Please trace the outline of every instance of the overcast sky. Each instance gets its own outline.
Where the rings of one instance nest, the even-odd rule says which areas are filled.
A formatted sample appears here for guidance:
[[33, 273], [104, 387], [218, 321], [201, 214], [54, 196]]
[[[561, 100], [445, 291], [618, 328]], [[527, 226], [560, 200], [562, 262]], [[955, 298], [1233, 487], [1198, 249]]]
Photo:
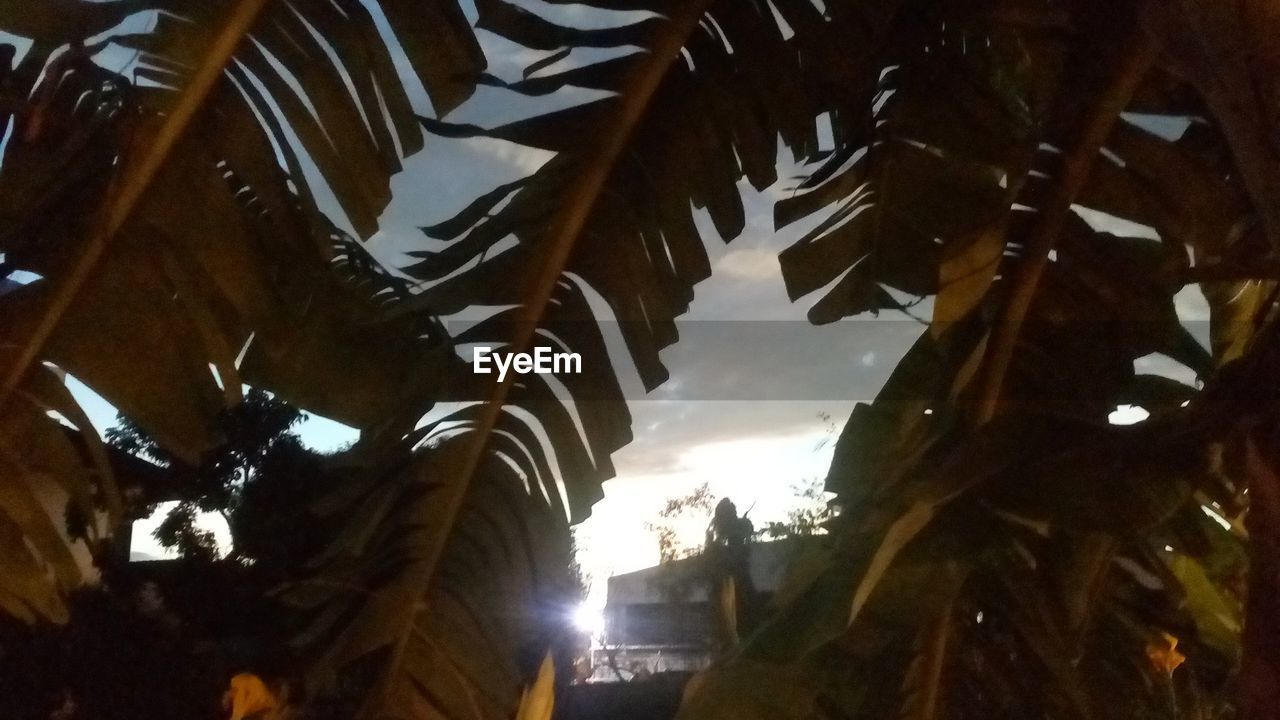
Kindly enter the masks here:
[[[672, 378], [646, 397], [629, 367], [620, 367], [625, 389], [631, 401], [635, 441], [613, 457], [619, 477], [605, 484], [606, 497], [578, 533], [583, 569], [594, 578], [593, 601], [603, 602], [603, 581], [611, 574], [643, 568], [658, 561], [656, 536], [647, 527], [667, 498], [686, 494], [705, 481], [719, 497], [730, 497], [758, 523], [781, 518], [796, 504], [792, 488], [806, 479], [825, 476], [832, 445], [830, 418], [842, 425], [856, 400], [870, 399], [923, 327], [910, 319], [873, 326], [861, 321], [814, 328], [804, 319], [808, 304], [792, 304], [786, 299], [777, 253], [796, 239], [804, 226], [777, 235], [772, 228], [772, 204], [782, 187], [760, 195], [744, 184], [748, 227], [727, 247], [704, 216], [699, 223], [713, 265], [713, 277], [697, 286], [690, 312], [677, 323], [682, 340], [661, 354]], [[485, 189], [536, 169], [546, 157], [502, 143], [428, 138], [427, 150], [406, 162], [406, 171], [393, 181], [394, 197], [382, 220], [382, 231], [369, 243], [372, 252], [390, 266], [407, 264], [400, 252], [422, 245], [420, 226], [442, 219]], [[469, 190], [457, 175], [457, 167], [470, 168], [478, 182]], [[701, 537], [702, 528], [690, 528], [690, 543]], [[476, 113], [469, 105], [459, 112]]]
[[[649, 565], [658, 559], [656, 537], [644, 527], [668, 497], [683, 495], [706, 481], [718, 496], [730, 496], [759, 523], [784, 517], [797, 483], [824, 475], [834, 437], [856, 399], [869, 399], [920, 327], [904, 322], [893, 334], [900, 339], [888, 344], [860, 339], [857, 333], [810, 327], [803, 321], [805, 308], [787, 302], [776, 256], [805, 226], [783, 236], [772, 233], [772, 203], [786, 188], [780, 185], [761, 195], [744, 185], [749, 226], [728, 248], [703, 217], [700, 222], [715, 271], [713, 278], [696, 288], [696, 299], [680, 330], [684, 340], [662, 354], [672, 379], [650, 396], [644, 396], [633, 373], [622, 369], [632, 402], [635, 441], [613, 457], [619, 476], [606, 484], [606, 496], [579, 534], [584, 567], [596, 580]], [[429, 246], [419, 227], [447, 218], [485, 189], [535, 171], [551, 155], [500, 141], [428, 138], [426, 150], [405, 160], [405, 170], [393, 179], [394, 198], [381, 219], [381, 229], [367, 247], [390, 268], [409, 263], [402, 251]], [[447, 119], [487, 126], [600, 97], [592, 91], [569, 91], [530, 103], [499, 89], [482, 87]], [[484, 31], [477, 31], [494, 76], [517, 80], [526, 66], [546, 55], [514, 45]], [[319, 450], [334, 449], [354, 439], [349, 428], [315, 417], [301, 428], [304, 439]], [[539, 11], [555, 12], [585, 28], [636, 20], [636, 14], [590, 12], [582, 6], [540, 6]], [[100, 431], [114, 424], [114, 409], [74, 379], [69, 383]], [[392, 48], [416, 112], [435, 117], [429, 99], [394, 44]], [[129, 76], [139, 57], [110, 45], [96, 58], [105, 66]], [[637, 51], [637, 48], [576, 51], [548, 71]], [[135, 526], [135, 551], [148, 555], [162, 554], [150, 534], [163, 512]], [[322, 206], [338, 224], [349, 227], [318, 174], [308, 178]], [[146, 32], [154, 23], [153, 16], [140, 13], [115, 31]], [[730, 342], [712, 321], [779, 321], [766, 325], [743, 323]], [[225, 528], [218, 518], [210, 518], [209, 525], [225, 538]], [[18, 38], [5, 37], [24, 53], [29, 44]], [[732, 401], [704, 399], [727, 397], [752, 398]]]
[[[697, 286], [694, 305], [679, 325], [682, 341], [662, 353], [672, 379], [645, 399], [632, 401], [635, 441], [614, 456], [618, 477], [605, 484], [606, 496], [578, 532], [583, 568], [594, 580], [592, 602], [603, 603], [604, 580], [611, 574], [639, 569], [657, 561], [656, 536], [646, 528], [667, 498], [683, 495], [705, 482], [717, 497], [730, 497], [759, 524], [782, 517], [796, 504], [795, 485], [825, 475], [835, 437], [857, 400], [870, 400], [923, 326], [905, 317], [813, 327], [803, 321], [809, 303], [791, 304], [785, 296], [777, 255], [806, 229], [805, 223], [778, 233], [772, 228], [772, 203], [790, 191], [790, 181], [801, 169], [784, 166], [778, 186], [759, 193], [743, 184], [748, 224], [743, 234], [726, 247], [704, 216], [700, 224], [714, 268], [713, 278]], [[479, 193], [536, 170], [550, 155], [498, 141], [427, 138], [426, 150], [406, 160], [404, 172], [393, 178], [393, 199], [368, 247], [389, 268], [409, 264], [402, 252], [428, 246], [420, 227], [449, 217]], [[596, 97], [585, 91], [559, 94], [533, 105], [497, 88], [481, 88], [472, 99], [449, 115], [448, 120], [488, 126]], [[479, 35], [495, 76], [514, 79], [531, 63], [547, 55], [526, 50], [480, 30]], [[303, 428], [303, 438], [318, 449], [331, 449], [352, 439], [349, 430], [318, 418]], [[581, 26], [620, 22], [620, 13], [583, 14], [582, 5], [543, 6], [573, 16]], [[401, 56], [398, 61], [415, 110], [434, 117], [428, 98]], [[318, 175], [308, 178], [321, 203], [340, 225], [347, 225]], [[78, 391], [97, 423], [110, 424], [112, 413], [86, 391]], [[154, 523], [140, 523], [134, 540], [145, 553], [159, 553], [148, 535]], [[605, 51], [575, 52], [552, 68], [601, 59]], [[1183, 305], [1191, 317], [1203, 317], [1202, 302], [1188, 294]], [[109, 66], [131, 61], [109, 52], [103, 56]], [[722, 336], [727, 321], [737, 321], [729, 339]], [[623, 369], [624, 381], [633, 389], [638, 382]], [[694, 527], [688, 540], [695, 543], [702, 531]]]
[[[600, 605], [608, 575], [647, 567], [658, 560], [657, 536], [647, 528], [667, 498], [683, 495], [706, 482], [717, 497], [730, 497], [759, 524], [783, 517], [796, 504], [795, 485], [825, 475], [836, 432], [857, 399], [870, 399], [921, 327], [913, 322], [894, 323], [896, 341], [883, 342], [884, 333], [809, 326], [804, 320], [807, 305], [787, 301], [776, 255], [801, 234], [804, 224], [778, 235], [772, 231], [772, 202], [789, 190], [785, 180], [762, 195], [745, 184], [747, 230], [726, 247], [704, 215], [699, 223], [714, 269], [713, 277], [695, 288], [695, 301], [679, 325], [682, 341], [662, 353], [672, 379], [646, 398], [628, 367], [620, 371], [631, 401], [635, 441], [613, 456], [618, 476], [604, 485], [606, 495], [577, 533], [582, 567], [593, 580], [592, 601]], [[536, 170], [551, 155], [500, 141], [428, 137], [425, 151], [405, 160], [405, 171], [393, 179], [393, 197], [368, 248], [390, 268], [409, 263], [401, 252], [424, 245], [420, 227], [449, 217], [481, 192]], [[450, 114], [448, 120], [487, 126], [599, 97], [588, 91], [565, 93], [532, 104], [499, 89], [481, 88], [473, 98]], [[526, 66], [543, 57], [480, 30], [479, 36], [495, 76], [517, 80]], [[551, 69], [602, 59], [603, 51], [578, 51]], [[415, 107], [429, 109], [430, 103], [411, 77], [406, 77]], [[580, 25], [607, 24], [619, 19], [579, 14], [575, 19]], [[743, 321], [731, 340], [718, 336], [728, 320]], [[687, 542], [698, 542], [703, 528], [691, 526]], [[753, 398], [733, 401], [706, 398]]]

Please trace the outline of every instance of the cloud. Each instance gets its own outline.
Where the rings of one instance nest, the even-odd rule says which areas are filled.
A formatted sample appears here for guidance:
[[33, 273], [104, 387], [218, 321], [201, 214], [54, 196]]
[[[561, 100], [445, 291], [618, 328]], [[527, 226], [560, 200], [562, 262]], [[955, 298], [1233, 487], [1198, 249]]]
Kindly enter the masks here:
[[770, 280], [778, 278], [778, 260], [777, 253], [759, 248], [745, 248], [731, 250], [717, 262], [715, 269], [719, 272], [725, 274], [730, 278], [749, 281]]

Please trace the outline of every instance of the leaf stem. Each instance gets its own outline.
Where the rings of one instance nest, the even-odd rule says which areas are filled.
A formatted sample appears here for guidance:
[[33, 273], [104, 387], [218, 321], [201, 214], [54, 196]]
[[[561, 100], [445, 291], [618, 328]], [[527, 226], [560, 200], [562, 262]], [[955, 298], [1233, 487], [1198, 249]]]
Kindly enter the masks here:
[[1274, 427], [1264, 427], [1253, 433], [1246, 429], [1243, 435], [1244, 468], [1251, 500], [1245, 522], [1249, 532], [1249, 567], [1239, 691], [1241, 717], [1245, 720], [1259, 720], [1273, 716], [1280, 697], [1280, 617], [1276, 610], [1280, 607], [1280, 477], [1275, 473], [1276, 441]]
[[1084, 119], [1073, 143], [1062, 155], [1057, 181], [1039, 212], [1038, 220], [1032, 228], [1024, 245], [1025, 253], [1012, 278], [1010, 294], [994, 329], [983, 370], [982, 382], [975, 409], [975, 418], [978, 425], [984, 424], [995, 416], [1011, 361], [1038, 285], [1072, 205], [1088, 178], [1103, 145], [1136, 88], [1156, 59], [1159, 47], [1154, 38], [1139, 24], [1116, 72]]
[[[543, 266], [533, 275], [527, 300], [518, 309], [511, 346], [513, 353], [527, 350], [549, 305], [553, 293], [614, 168], [643, 117], [660, 84], [713, 0], [692, 0], [678, 5], [678, 9], [661, 28], [648, 51], [648, 61], [637, 65], [623, 83], [617, 98], [618, 107], [608, 127], [601, 132], [602, 143], [584, 160], [559, 209], [550, 221]], [[514, 377], [511, 373], [495, 384], [476, 425], [467, 437], [458, 475], [442, 487], [442, 520], [415, 569], [417, 575], [408, 586], [425, 589], [429, 584], [488, 444], [489, 436], [498, 423]], [[415, 614], [407, 612], [387, 666], [388, 670], [358, 717], [377, 717], [377, 711], [392, 698], [393, 675], [402, 662], [412, 632]]]
[[109, 245], [141, 199], [176, 143], [207, 98], [239, 44], [269, 0], [238, 0], [222, 29], [210, 44], [199, 67], [181, 92], [175, 105], [165, 118], [148, 146], [134, 159], [127, 159], [122, 172], [113, 180], [98, 222], [76, 263], [59, 284], [50, 303], [31, 336], [21, 347], [18, 356], [6, 371], [0, 393], [0, 411], [40, 355], [65, 313], [95, 269]]
[[[1280, 252], [1280, 207], [1274, 200], [1280, 193], [1280, 159], [1268, 114], [1274, 107], [1276, 96], [1268, 90], [1272, 81], [1267, 72], [1268, 66], [1257, 58], [1255, 49], [1249, 45], [1248, 13], [1209, 3], [1178, 0], [1153, 4], [1155, 10], [1150, 17], [1153, 30], [1164, 38], [1169, 49], [1164, 59], [1197, 90], [1228, 146], [1241, 184], [1248, 195], [1273, 252]], [[1254, 2], [1260, 9], [1267, 3]], [[1253, 37], [1266, 37], [1261, 32]]]

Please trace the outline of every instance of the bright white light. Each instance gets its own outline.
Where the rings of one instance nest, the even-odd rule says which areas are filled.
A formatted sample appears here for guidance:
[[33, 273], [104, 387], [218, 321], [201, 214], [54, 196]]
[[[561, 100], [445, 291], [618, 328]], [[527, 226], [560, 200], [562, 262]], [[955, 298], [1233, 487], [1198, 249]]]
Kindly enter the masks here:
[[1222, 515], [1217, 512], [1212, 508], [1202, 505], [1201, 508], [1204, 513], [1226, 530], [1231, 530], [1233, 525]]
[[605, 621], [603, 613], [600, 608], [582, 604], [575, 608], [572, 615], [572, 621], [575, 627], [580, 631], [595, 637], [603, 634], [605, 627]]
[[1115, 425], [1130, 425], [1143, 421], [1149, 417], [1149, 412], [1140, 406], [1130, 405], [1118, 405], [1114, 411], [1109, 414], [1108, 419], [1109, 423]]

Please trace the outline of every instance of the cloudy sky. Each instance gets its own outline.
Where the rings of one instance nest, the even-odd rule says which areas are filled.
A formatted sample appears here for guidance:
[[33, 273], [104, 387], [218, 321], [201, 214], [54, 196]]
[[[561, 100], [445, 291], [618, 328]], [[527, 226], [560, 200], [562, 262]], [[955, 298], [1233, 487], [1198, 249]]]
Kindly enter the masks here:
[[[744, 185], [747, 215], [746, 232], [726, 246], [704, 216], [700, 224], [713, 267], [713, 277], [697, 286], [690, 312], [678, 321], [681, 340], [661, 355], [672, 376], [668, 382], [647, 396], [630, 367], [620, 367], [624, 389], [631, 402], [635, 440], [613, 457], [619, 476], [605, 485], [606, 496], [577, 534], [584, 570], [595, 579], [592, 600], [600, 603], [608, 575], [643, 568], [657, 562], [657, 538], [647, 527], [667, 498], [683, 495], [705, 482], [717, 497], [730, 497], [759, 524], [783, 517], [797, 503], [793, 487], [805, 480], [825, 476], [834, 436], [856, 400], [870, 399], [923, 327], [914, 320], [851, 322], [815, 328], [804, 319], [808, 304], [787, 301], [776, 255], [804, 231], [804, 225], [780, 234], [772, 230], [772, 204], [783, 186], [761, 194]], [[405, 173], [393, 180], [394, 197], [369, 248], [390, 267], [406, 264], [399, 252], [422, 244], [420, 226], [442, 219], [472, 198], [474, 193], [535, 169], [546, 158], [502, 143], [429, 138], [426, 151], [408, 161]], [[473, 168], [478, 184], [468, 191], [452, 169]], [[702, 528], [690, 528], [692, 542], [700, 538]], [[466, 105], [458, 112], [478, 112]]]
[[[759, 524], [783, 517], [796, 503], [795, 486], [824, 476], [835, 436], [856, 399], [869, 399], [921, 327], [911, 320], [877, 328], [854, 323], [815, 329], [804, 321], [805, 306], [787, 302], [776, 255], [806, 228], [802, 224], [781, 235], [772, 231], [772, 203], [788, 190], [785, 181], [761, 194], [744, 184], [748, 222], [745, 233], [727, 247], [703, 216], [700, 223], [715, 272], [712, 279], [697, 287], [695, 303], [680, 325], [682, 341], [662, 354], [672, 380], [648, 396], [630, 369], [621, 369], [633, 416], [635, 441], [613, 457], [619, 476], [605, 485], [606, 495], [577, 533], [584, 569], [595, 581], [593, 600], [603, 603], [603, 582], [610, 574], [642, 568], [657, 561], [657, 537], [645, 527], [668, 497], [680, 496], [707, 482], [717, 497], [730, 497]], [[426, 150], [405, 160], [405, 170], [393, 179], [393, 199], [367, 247], [390, 269], [409, 264], [403, 251], [431, 246], [419, 227], [450, 217], [479, 193], [536, 170], [551, 155], [500, 141], [428, 137]], [[499, 89], [482, 87], [447, 119], [488, 126], [600, 97], [592, 91], [563, 92], [531, 103]], [[523, 49], [482, 30], [477, 32], [494, 76], [517, 80], [527, 66], [549, 54]], [[636, 14], [588, 11], [584, 6], [539, 6], [538, 11], [565, 13], [561, 18], [585, 28], [635, 21]], [[354, 439], [351, 429], [315, 417], [302, 428], [303, 438], [316, 449], [334, 449]], [[114, 410], [87, 388], [71, 380], [72, 387], [101, 431], [114, 423]], [[426, 94], [393, 41], [392, 48], [416, 112], [436, 116]], [[134, 527], [135, 552], [155, 556], [164, 554], [150, 536], [163, 511]], [[576, 51], [547, 70], [638, 52], [638, 48]], [[97, 57], [104, 65], [128, 75], [140, 58], [110, 45]], [[350, 228], [313, 167], [309, 183], [335, 222]], [[117, 32], [147, 31], [154, 17], [140, 13]], [[225, 524], [215, 517], [207, 522], [225, 540]], [[694, 528], [690, 543], [700, 538], [702, 528]], [[8, 37], [24, 52], [28, 43]]]
[[[703, 216], [700, 225], [714, 269], [713, 277], [697, 287], [691, 311], [680, 321], [681, 342], [663, 352], [672, 380], [646, 397], [630, 370], [621, 369], [631, 402], [635, 441], [613, 457], [619, 476], [605, 484], [606, 495], [577, 533], [584, 569], [593, 580], [592, 603], [603, 603], [604, 580], [611, 574], [639, 569], [657, 561], [657, 538], [647, 527], [667, 498], [683, 495], [705, 482], [717, 497], [730, 497], [759, 524], [781, 518], [798, 503], [795, 486], [825, 474], [835, 436], [856, 401], [871, 399], [923, 326], [905, 315], [811, 327], [803, 320], [809, 303], [787, 301], [776, 256], [810, 226], [802, 224], [775, 233], [772, 221], [772, 202], [790, 192], [790, 180], [803, 170], [783, 164], [780, 184], [761, 193], [743, 184], [748, 226], [742, 236], [726, 246]], [[426, 150], [406, 160], [404, 171], [393, 179], [393, 199], [368, 247], [389, 268], [408, 264], [404, 251], [429, 246], [419, 227], [448, 218], [481, 192], [530, 173], [549, 159], [549, 155], [499, 141], [428, 138]], [[448, 120], [488, 126], [598, 97], [586, 91], [562, 93], [531, 104], [499, 89], [481, 88], [474, 97], [449, 115]], [[478, 30], [493, 75], [513, 80], [543, 56]], [[304, 439], [321, 450], [350, 441], [350, 430], [316, 418], [303, 429]], [[584, 26], [601, 26], [635, 19], [620, 13], [587, 12], [581, 5], [545, 6]], [[416, 112], [437, 115], [402, 56], [397, 60]], [[109, 426], [113, 414], [87, 390], [78, 390], [96, 421]], [[635, 50], [574, 52], [551, 69]], [[346, 224], [319, 176], [309, 182], [338, 224]], [[160, 552], [148, 536], [155, 523], [140, 523], [134, 538], [139, 550], [152, 554]], [[104, 63], [124, 69], [134, 58], [107, 50]], [[1202, 303], [1188, 294], [1184, 303], [1189, 316], [1203, 317]], [[702, 529], [692, 528], [688, 541], [696, 543]], [[148, 26], [147, 18], [136, 18], [139, 29]]]
[[[658, 559], [656, 537], [644, 527], [666, 500], [708, 482], [717, 496], [731, 497], [759, 523], [782, 518], [794, 504], [794, 485], [824, 475], [834, 437], [855, 400], [869, 398], [920, 326], [902, 322], [893, 334], [909, 339], [895, 343], [871, 342], [854, 332], [809, 327], [804, 321], [804, 307], [789, 304], [783, 290], [776, 254], [799, 234], [775, 235], [772, 231], [772, 202], [787, 189], [781, 185], [761, 195], [744, 185], [748, 216], [748, 230], [727, 248], [707, 222], [701, 222], [715, 277], [696, 288], [696, 300], [680, 329], [683, 341], [662, 354], [672, 380], [646, 397], [632, 371], [622, 369], [631, 404], [636, 440], [614, 457], [619, 476], [606, 485], [606, 496], [578, 533], [584, 569], [602, 585], [610, 574], [645, 567]], [[393, 179], [394, 196], [368, 248], [391, 269], [408, 263], [403, 251], [430, 246], [418, 227], [449, 217], [478, 193], [536, 170], [551, 155], [500, 141], [429, 138], [426, 150], [405, 160], [405, 171]], [[592, 91], [563, 92], [532, 104], [502, 90], [482, 87], [447, 119], [488, 126], [600, 97]], [[548, 54], [521, 48], [482, 30], [477, 32], [494, 76], [517, 80], [527, 66]], [[584, 6], [519, 3], [585, 28], [636, 21], [637, 14], [591, 11]], [[323, 451], [353, 440], [352, 430], [322, 418], [313, 418], [301, 428], [305, 441]], [[68, 382], [101, 432], [115, 423], [114, 408], [73, 378]], [[436, 116], [427, 95], [393, 41], [392, 48], [416, 112]], [[165, 554], [149, 535], [165, 511], [135, 525], [134, 550], [150, 557]], [[96, 60], [129, 77], [141, 58], [110, 44]], [[576, 51], [548, 70], [634, 52], [639, 48]], [[310, 183], [322, 205], [339, 225], [348, 225], [313, 167]], [[109, 33], [147, 32], [154, 24], [154, 16], [143, 12]], [[226, 541], [226, 525], [214, 516], [207, 525]], [[5, 36], [22, 54], [30, 45], [25, 39]]]
[[[592, 602], [603, 603], [604, 582], [611, 574], [647, 567], [658, 560], [657, 536], [646, 527], [666, 501], [708, 482], [716, 497], [730, 497], [759, 524], [784, 517], [797, 504], [796, 485], [825, 475], [834, 437], [856, 400], [869, 400], [922, 327], [911, 319], [892, 323], [892, 329], [853, 322], [816, 329], [803, 320], [808, 306], [787, 301], [776, 255], [808, 227], [801, 224], [781, 234], [773, 232], [772, 203], [789, 189], [785, 180], [761, 194], [745, 184], [747, 230], [726, 247], [704, 215], [699, 223], [714, 270], [712, 278], [696, 287], [693, 305], [679, 325], [682, 340], [662, 354], [672, 379], [646, 397], [630, 368], [619, 368], [631, 407], [635, 440], [613, 457], [618, 476], [605, 484], [606, 496], [576, 533], [583, 569], [593, 579]], [[429, 136], [425, 150], [405, 161], [405, 171], [393, 179], [393, 197], [368, 248], [390, 268], [408, 264], [401, 252], [423, 246], [422, 226], [447, 218], [483, 191], [535, 171], [551, 155], [495, 140], [456, 140]], [[565, 92], [533, 104], [498, 89], [483, 88], [447, 117], [451, 121], [489, 126], [600, 96], [588, 91]], [[478, 30], [493, 75], [517, 80], [527, 66], [545, 56]], [[620, 13], [590, 13], [581, 6], [559, 6], [578, 26], [601, 26], [635, 19]], [[575, 52], [549, 71], [633, 50]], [[405, 73], [414, 107], [432, 115], [426, 93]], [[703, 528], [691, 526], [687, 542], [698, 542]]]
[[[729, 497], [759, 525], [782, 518], [801, 502], [794, 493], [798, 485], [825, 476], [834, 440], [856, 401], [870, 401], [924, 326], [901, 313], [814, 327], [804, 321], [809, 302], [788, 302], [777, 256], [822, 217], [775, 232], [772, 218], [774, 201], [788, 194], [803, 171], [780, 153], [779, 183], [761, 193], [742, 182], [747, 221], [744, 233], [726, 246], [704, 214], [698, 223], [714, 270], [712, 278], [697, 286], [691, 310], [677, 322], [682, 340], [662, 353], [671, 379], [647, 397], [627, 367], [619, 367], [633, 418], [635, 440], [613, 457], [618, 476], [605, 484], [605, 497], [577, 532], [582, 567], [593, 580], [591, 602], [603, 604], [605, 581], [612, 574], [648, 567], [659, 559], [656, 535], [647, 528], [667, 499], [684, 495], [706, 482], [717, 497]], [[369, 248], [390, 268], [407, 264], [400, 252], [423, 244], [420, 226], [447, 218], [480, 193], [535, 170], [551, 156], [500, 141], [431, 138], [425, 151], [407, 160], [405, 172], [393, 180], [394, 197]], [[599, 96], [588, 92], [568, 92], [532, 103], [497, 89], [483, 88], [447, 119], [486, 127]], [[549, 54], [533, 52], [478, 31], [494, 76], [517, 80], [527, 66]], [[582, 6], [556, 6], [569, 22], [582, 26], [599, 26], [635, 19], [620, 13], [590, 13]], [[577, 51], [549, 69], [601, 60], [604, 51]], [[408, 78], [416, 107], [430, 107], [425, 93]], [[698, 543], [703, 528], [687, 524], [685, 542]], [[1187, 307], [1194, 316], [1200, 308], [1192, 297]], [[918, 310], [927, 319], [927, 303]]]

